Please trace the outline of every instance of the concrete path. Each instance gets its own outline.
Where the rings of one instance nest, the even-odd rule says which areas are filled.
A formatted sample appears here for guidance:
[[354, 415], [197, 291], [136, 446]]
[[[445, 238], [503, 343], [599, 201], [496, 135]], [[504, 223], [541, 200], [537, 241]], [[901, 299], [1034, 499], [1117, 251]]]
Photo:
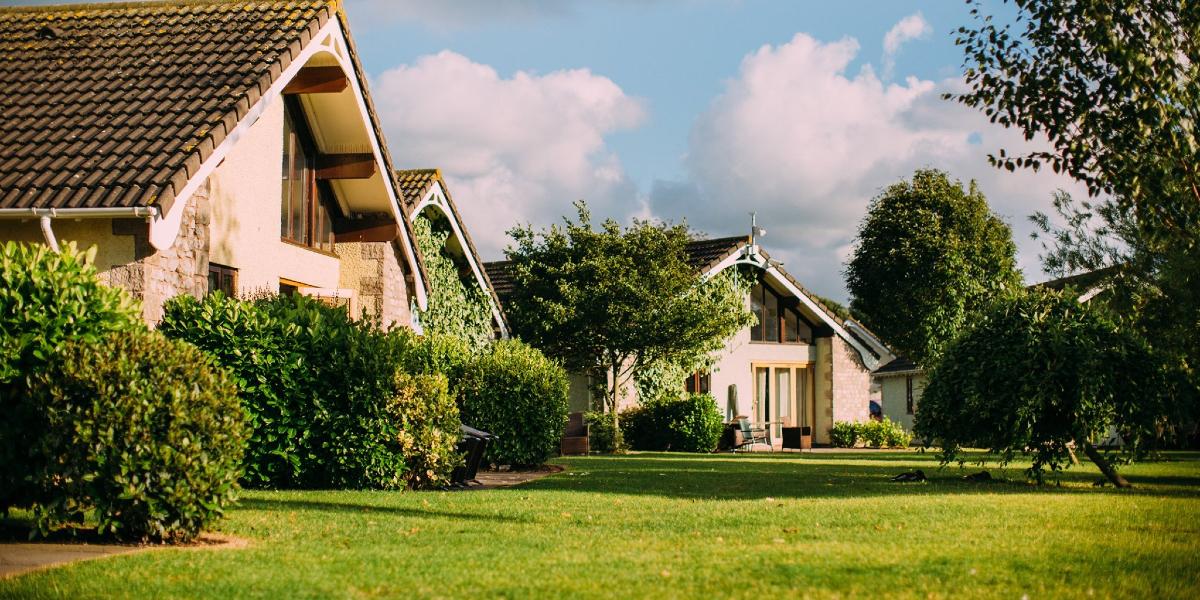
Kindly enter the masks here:
[[129, 553], [144, 550], [148, 547], [125, 545], [80, 544], [37, 543], [1, 543], [0, 548], [0, 578], [6, 578], [39, 569], [62, 565], [73, 562]]

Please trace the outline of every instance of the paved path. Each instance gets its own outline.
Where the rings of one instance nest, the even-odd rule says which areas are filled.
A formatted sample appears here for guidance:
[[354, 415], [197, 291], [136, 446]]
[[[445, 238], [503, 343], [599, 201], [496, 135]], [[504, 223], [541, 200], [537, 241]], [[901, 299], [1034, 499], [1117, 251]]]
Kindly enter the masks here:
[[474, 485], [466, 489], [474, 490], [485, 489], [492, 489], [513, 486], [565, 471], [564, 467], [557, 465], [547, 465], [544, 470], [530, 471], [479, 471], [476, 480], [482, 485]]
[[72, 562], [130, 553], [147, 549], [148, 547], [125, 545], [80, 544], [37, 543], [0, 543], [0, 578], [10, 577], [34, 570], [56, 566]]

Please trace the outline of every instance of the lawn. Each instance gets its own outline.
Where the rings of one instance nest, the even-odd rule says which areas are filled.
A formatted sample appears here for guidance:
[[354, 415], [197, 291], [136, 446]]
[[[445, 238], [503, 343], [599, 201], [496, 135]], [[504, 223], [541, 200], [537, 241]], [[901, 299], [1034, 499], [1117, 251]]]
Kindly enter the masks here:
[[[715, 456], [652, 454], [562, 459], [567, 472], [514, 488], [466, 492], [248, 492], [218, 529], [251, 540], [248, 548], [231, 550], [166, 549], [83, 563], [0, 581], [0, 597], [530, 597], [740, 597], [773, 598], [848, 596], [935, 597], [1200, 597], [1200, 454], [1172, 454], [1167, 461], [1130, 466], [1124, 471], [1138, 488], [1129, 492], [1091, 486], [1099, 475], [1090, 467], [1072, 469], [1056, 484], [1037, 487], [1025, 483], [1019, 466], [992, 473], [1005, 481], [972, 484], [960, 477], [979, 468], [938, 470], [931, 454], [885, 453]], [[892, 484], [887, 477], [917, 466], [932, 477], [928, 483]]]

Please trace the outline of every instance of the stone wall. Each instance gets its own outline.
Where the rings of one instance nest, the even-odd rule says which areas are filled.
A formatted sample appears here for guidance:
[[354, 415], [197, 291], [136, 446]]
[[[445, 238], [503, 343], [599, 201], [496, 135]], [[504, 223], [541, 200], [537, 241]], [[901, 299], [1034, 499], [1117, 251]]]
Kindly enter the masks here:
[[378, 318], [385, 327], [393, 325], [410, 326], [411, 322], [407, 284], [401, 256], [393, 242], [350, 242], [336, 244], [335, 249], [341, 261], [340, 287], [356, 290], [358, 308], [364, 311], [369, 317]]
[[832, 383], [832, 416], [834, 421], [865, 421], [869, 419], [869, 405], [872, 384], [870, 371], [865, 366], [857, 350], [839, 336], [831, 337]]
[[108, 283], [125, 289], [142, 302], [144, 319], [152, 326], [162, 320], [164, 302], [175, 296], [185, 294], [199, 297], [206, 293], [209, 260], [211, 211], [208, 199], [208, 185], [202, 185], [192, 196], [185, 207], [178, 236], [170, 248], [160, 251], [149, 244], [149, 228], [146, 222], [138, 220], [113, 220], [113, 235], [130, 235], [134, 242], [134, 262], [114, 267], [108, 273]]

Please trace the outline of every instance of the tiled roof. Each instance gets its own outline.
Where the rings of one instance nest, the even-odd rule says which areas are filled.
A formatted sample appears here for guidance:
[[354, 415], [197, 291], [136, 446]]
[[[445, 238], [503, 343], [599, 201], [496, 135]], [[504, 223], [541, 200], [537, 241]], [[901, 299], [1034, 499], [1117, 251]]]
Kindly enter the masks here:
[[744, 235], [705, 240], [695, 240], [689, 243], [686, 249], [688, 257], [688, 264], [703, 272], [708, 270], [750, 241], [749, 237]]
[[493, 290], [502, 302], [506, 301], [511, 294], [515, 286], [512, 276], [511, 270], [513, 263], [507, 260], [484, 263], [484, 267], [491, 284]]
[[399, 170], [395, 172], [398, 186], [402, 195], [406, 211], [410, 211], [418, 205], [436, 182], [441, 181], [441, 174], [439, 169], [412, 169], [408, 170]]
[[896, 358], [884, 366], [875, 371], [875, 375], [903, 374], [919, 372], [920, 368], [908, 358], [901, 356]]
[[168, 206], [193, 174], [315, 34], [337, 12], [334, 0], [210, 1], [78, 5], [0, 9], [0, 171], [0, 208]]

